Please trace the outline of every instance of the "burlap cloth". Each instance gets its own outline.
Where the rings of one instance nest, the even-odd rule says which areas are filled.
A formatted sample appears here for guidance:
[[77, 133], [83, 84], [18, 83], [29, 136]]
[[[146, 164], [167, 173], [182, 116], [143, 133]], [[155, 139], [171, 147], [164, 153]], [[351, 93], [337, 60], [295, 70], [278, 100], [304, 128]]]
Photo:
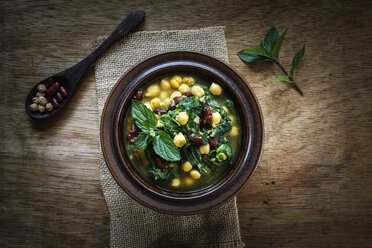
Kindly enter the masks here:
[[[222, 206], [201, 214], [188, 216], [178, 216], [163, 214], [152, 210], [138, 203], [126, 194], [115, 181], [109, 171], [101, 154], [99, 158], [100, 179], [103, 192], [110, 216], [110, 247], [117, 247], [203, 247], [245, 247], [241, 240], [236, 202], [235, 198]], [[107, 97], [114, 84], [125, 72], [144, 59], [160, 53], [177, 50], [185, 50], [201, 52], [217, 58], [228, 63], [227, 48], [224, 27], [209, 27], [204, 29], [165, 31], [139, 32], [130, 34], [119, 41], [101, 56], [94, 66], [99, 113], [100, 117]], [[104, 37], [100, 37], [92, 43], [94, 48], [103, 41]]]

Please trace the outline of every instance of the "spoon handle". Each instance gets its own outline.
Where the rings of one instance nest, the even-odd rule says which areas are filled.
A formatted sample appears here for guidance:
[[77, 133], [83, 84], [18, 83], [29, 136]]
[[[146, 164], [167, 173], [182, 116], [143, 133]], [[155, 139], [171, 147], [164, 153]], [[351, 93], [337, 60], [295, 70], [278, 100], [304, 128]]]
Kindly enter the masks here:
[[143, 20], [145, 14], [142, 10], [137, 10], [128, 15], [118, 26], [104, 42], [98, 47], [89, 55], [81, 61], [75, 65], [62, 72], [71, 82], [79, 83], [78, 82], [87, 69], [100, 57], [104, 51], [125, 35], [129, 33], [133, 29]]

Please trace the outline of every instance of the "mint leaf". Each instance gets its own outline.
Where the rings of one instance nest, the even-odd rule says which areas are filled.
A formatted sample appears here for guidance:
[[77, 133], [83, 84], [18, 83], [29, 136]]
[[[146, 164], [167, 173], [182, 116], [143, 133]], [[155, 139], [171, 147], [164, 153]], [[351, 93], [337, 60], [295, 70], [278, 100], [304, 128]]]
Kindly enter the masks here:
[[140, 149], [147, 146], [150, 142], [151, 141], [151, 137], [146, 133], [144, 132], [140, 132], [137, 138], [135, 143], [135, 147], [136, 149]]
[[258, 46], [256, 47], [255, 47], [248, 49], [243, 50], [238, 53], [238, 54], [253, 55], [263, 56], [269, 58], [270, 58], [270, 53], [263, 47]]
[[277, 76], [275, 79], [268, 81], [271, 83], [279, 81], [292, 82], [289, 78], [289, 76], [285, 75], [281, 75]]
[[270, 52], [273, 44], [275, 41], [278, 35], [278, 32], [274, 25], [272, 26], [265, 36], [263, 45], [266, 50]]
[[271, 61], [271, 59], [267, 59], [266, 57], [255, 55], [249, 55], [239, 52], [237, 53], [239, 54], [237, 54], [240, 59], [244, 61], [249, 63], [252, 62], [256, 62]]
[[172, 140], [169, 135], [164, 132], [159, 131], [153, 142], [153, 146], [155, 153], [156, 153], [162, 158], [168, 161], [179, 161], [181, 158], [180, 153], [177, 147]]
[[298, 65], [303, 57], [305, 52], [305, 46], [304, 44], [303, 48], [298, 51], [294, 57], [292, 61], [292, 65], [290, 70], [293, 76], [295, 74], [295, 70]]
[[134, 119], [136, 124], [141, 130], [145, 132], [149, 132], [150, 130], [155, 128], [157, 124], [157, 120], [155, 114], [145, 106], [142, 102], [132, 99], [132, 115]]
[[271, 55], [277, 58], [278, 58], [280, 49], [281, 47], [282, 42], [288, 30], [289, 29], [286, 29], [275, 42], [273, 45], [271, 52]]

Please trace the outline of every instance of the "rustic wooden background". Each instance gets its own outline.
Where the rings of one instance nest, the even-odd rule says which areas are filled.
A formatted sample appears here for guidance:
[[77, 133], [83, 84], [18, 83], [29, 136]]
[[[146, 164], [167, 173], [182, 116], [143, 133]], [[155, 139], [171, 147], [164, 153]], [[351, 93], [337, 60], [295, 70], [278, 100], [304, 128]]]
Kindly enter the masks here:
[[[137, 29], [142, 30], [185, 29], [225, 24], [230, 63], [250, 82], [261, 104], [265, 122], [266, 133], [263, 157], [254, 175], [238, 196], [239, 215], [243, 241], [250, 247], [370, 247], [372, 240], [372, 191], [371, 187], [372, 167], [372, 115], [371, 111], [372, 99], [372, 1], [367, 1], [176, 1], [0, 1], [0, 247], [107, 247], [109, 240], [109, 218], [100, 187], [98, 169], [98, 125], [95, 86], [93, 70], [89, 70], [67, 108], [48, 122], [31, 121], [24, 112], [24, 99], [30, 87], [42, 78], [71, 66], [90, 52], [90, 42], [97, 36], [108, 35], [129, 12], [140, 8], [146, 12], [146, 21]], [[306, 53], [297, 74], [297, 79], [305, 94], [304, 98], [284, 83], [271, 83], [267, 82], [281, 72], [271, 64], [246, 65], [237, 58], [236, 52], [259, 43], [266, 31], [274, 23], [280, 31], [289, 28], [281, 53], [282, 62], [288, 67], [295, 52], [305, 43]]]

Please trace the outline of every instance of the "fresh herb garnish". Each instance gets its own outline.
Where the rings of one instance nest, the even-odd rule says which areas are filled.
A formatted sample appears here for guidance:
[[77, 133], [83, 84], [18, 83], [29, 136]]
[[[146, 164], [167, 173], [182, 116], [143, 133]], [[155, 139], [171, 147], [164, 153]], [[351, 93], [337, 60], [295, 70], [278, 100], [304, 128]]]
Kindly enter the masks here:
[[167, 133], [156, 128], [157, 124], [157, 120], [155, 114], [145, 106], [142, 102], [132, 99], [132, 114], [136, 124], [141, 130], [139, 134], [135, 143], [135, 148], [139, 149], [145, 147], [151, 143], [152, 143], [155, 152], [162, 158], [168, 161], [179, 161], [181, 158], [180, 153], [178, 149], [173, 142], [171, 138]]
[[295, 75], [295, 71], [297, 67], [304, 55], [305, 51], [305, 45], [297, 52], [292, 61], [292, 65], [290, 69], [290, 73], [289, 74], [280, 63], [279, 60], [279, 52], [284, 38], [288, 30], [286, 30], [278, 37], [279, 34], [275, 26], [272, 26], [265, 36], [264, 41], [258, 46], [248, 49], [242, 50], [237, 54], [240, 59], [248, 63], [253, 62], [263, 62], [268, 61], [277, 64], [284, 74], [279, 75], [274, 79], [269, 81], [272, 82], [283, 81], [288, 83], [294, 87], [302, 96], [304, 95], [302, 91], [294, 79]]
[[154, 139], [153, 144], [154, 151], [160, 156], [166, 160], [169, 161], [179, 161], [181, 158], [180, 153], [177, 147], [174, 143], [173, 141], [167, 133], [163, 131], [158, 131], [157, 134]]

